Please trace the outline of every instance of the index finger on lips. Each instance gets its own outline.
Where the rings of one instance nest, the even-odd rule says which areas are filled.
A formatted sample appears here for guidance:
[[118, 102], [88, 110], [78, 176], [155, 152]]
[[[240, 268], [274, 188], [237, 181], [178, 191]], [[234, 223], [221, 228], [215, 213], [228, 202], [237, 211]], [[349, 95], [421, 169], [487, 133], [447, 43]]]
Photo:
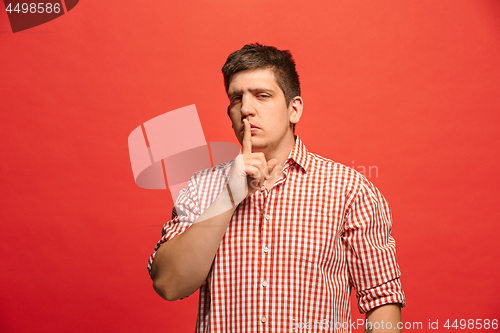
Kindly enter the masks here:
[[244, 134], [242, 144], [242, 154], [245, 154], [252, 153], [251, 133], [251, 127], [248, 120], [244, 118], [243, 123], [244, 121]]

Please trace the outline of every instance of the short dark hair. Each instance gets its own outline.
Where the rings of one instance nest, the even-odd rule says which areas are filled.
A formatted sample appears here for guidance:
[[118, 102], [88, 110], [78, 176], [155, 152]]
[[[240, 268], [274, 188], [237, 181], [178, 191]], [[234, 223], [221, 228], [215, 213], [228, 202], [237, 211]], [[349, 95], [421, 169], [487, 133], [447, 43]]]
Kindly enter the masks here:
[[276, 77], [277, 83], [283, 92], [285, 97], [286, 105], [289, 106], [290, 101], [301, 93], [299, 79], [296, 69], [295, 62], [289, 50], [279, 50], [275, 47], [271, 46], [265, 46], [257, 43], [244, 45], [241, 49], [234, 52], [229, 55], [222, 69], [226, 93], [228, 92], [230, 81], [233, 75], [243, 70], [262, 68], [268, 68], [272, 69]]

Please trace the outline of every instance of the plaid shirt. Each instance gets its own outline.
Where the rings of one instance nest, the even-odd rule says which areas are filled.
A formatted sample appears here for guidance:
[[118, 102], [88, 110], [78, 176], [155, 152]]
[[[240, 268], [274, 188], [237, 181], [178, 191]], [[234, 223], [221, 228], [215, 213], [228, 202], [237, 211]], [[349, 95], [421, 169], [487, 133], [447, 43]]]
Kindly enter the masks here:
[[[375, 186], [359, 173], [343, 165], [309, 152], [297, 136], [295, 144], [283, 167], [282, 175], [270, 190], [259, 190], [242, 202], [235, 211], [217, 252], [211, 271], [200, 289], [197, 332], [289, 332], [296, 331], [319, 332], [350, 332], [350, 289], [355, 287], [359, 310], [363, 313], [383, 304], [398, 303], [405, 305], [405, 297], [400, 282], [400, 270], [396, 261], [395, 242], [391, 235], [392, 219], [388, 204]], [[187, 187], [180, 192], [176, 202], [177, 215], [164, 225], [161, 238], [149, 260], [149, 271], [157, 250], [164, 242], [186, 230], [215, 199], [224, 188], [234, 161], [193, 174]]]

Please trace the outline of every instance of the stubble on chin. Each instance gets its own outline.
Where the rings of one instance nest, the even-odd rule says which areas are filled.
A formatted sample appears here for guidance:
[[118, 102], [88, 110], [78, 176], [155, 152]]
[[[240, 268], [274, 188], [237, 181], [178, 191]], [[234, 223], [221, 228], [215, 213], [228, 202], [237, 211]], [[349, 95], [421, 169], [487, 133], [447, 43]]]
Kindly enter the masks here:
[[252, 150], [255, 151], [260, 151], [265, 149], [269, 147], [269, 143], [265, 141], [257, 140], [259, 139], [255, 140], [253, 138], [252, 143]]

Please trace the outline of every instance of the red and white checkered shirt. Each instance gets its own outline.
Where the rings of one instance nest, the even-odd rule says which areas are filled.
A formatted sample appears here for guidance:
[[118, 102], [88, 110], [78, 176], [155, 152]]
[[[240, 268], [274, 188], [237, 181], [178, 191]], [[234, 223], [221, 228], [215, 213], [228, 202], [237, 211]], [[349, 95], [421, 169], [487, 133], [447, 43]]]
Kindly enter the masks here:
[[[400, 270], [396, 261], [395, 242], [391, 235], [392, 219], [388, 204], [376, 187], [359, 173], [343, 165], [309, 152], [296, 135], [296, 142], [284, 165], [282, 175], [270, 190], [259, 191], [242, 201], [234, 213], [220, 245], [208, 277], [200, 289], [197, 332], [350, 332], [350, 287], [355, 287], [360, 311], [366, 312], [375, 307], [390, 303], [405, 303], [405, 297], [400, 282]], [[216, 198], [225, 186], [233, 164], [230, 162], [193, 174], [187, 187], [180, 192], [175, 205], [178, 215], [164, 225], [162, 237], [148, 263], [149, 271], [157, 249], [166, 241], [185, 231]]]

